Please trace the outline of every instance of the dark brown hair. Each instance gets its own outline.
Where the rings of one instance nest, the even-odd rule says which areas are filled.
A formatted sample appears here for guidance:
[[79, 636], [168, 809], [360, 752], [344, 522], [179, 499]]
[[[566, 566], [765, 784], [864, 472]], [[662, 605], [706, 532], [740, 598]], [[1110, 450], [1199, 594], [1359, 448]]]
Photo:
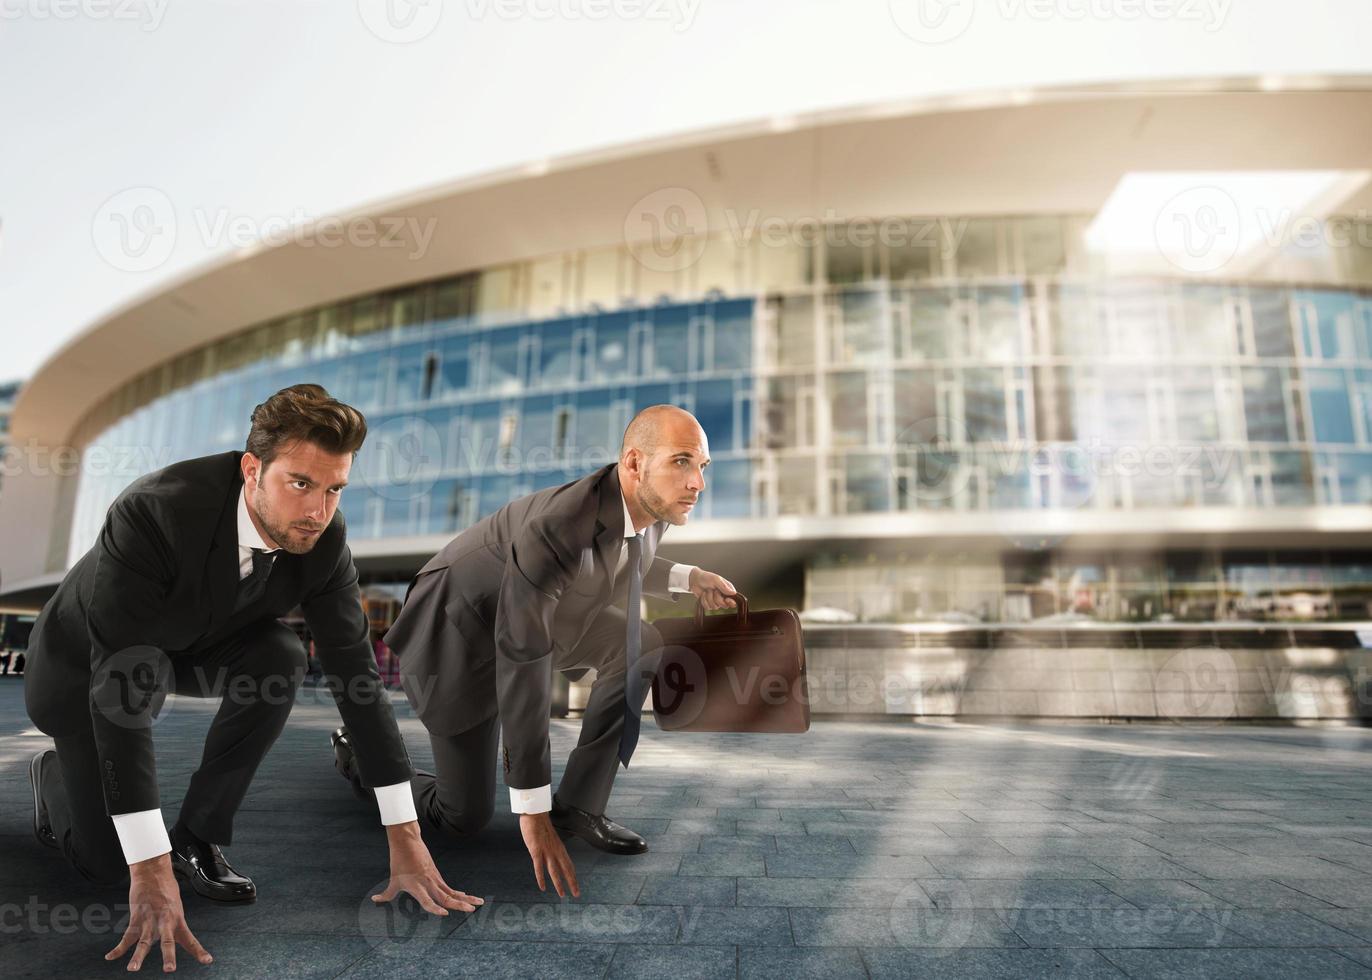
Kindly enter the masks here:
[[281, 451], [302, 440], [316, 445], [327, 452], [337, 454], [350, 453], [355, 455], [365, 439], [367, 431], [366, 421], [361, 412], [335, 399], [320, 385], [305, 382], [282, 389], [254, 408], [251, 417], [251, 426], [245, 449], [260, 459], [264, 470]]

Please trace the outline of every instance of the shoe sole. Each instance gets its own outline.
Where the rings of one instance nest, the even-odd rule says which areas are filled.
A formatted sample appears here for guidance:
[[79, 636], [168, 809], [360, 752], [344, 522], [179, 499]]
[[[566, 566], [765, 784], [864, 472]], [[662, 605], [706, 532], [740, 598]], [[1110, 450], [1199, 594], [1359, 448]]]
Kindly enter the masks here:
[[43, 825], [41, 821], [42, 802], [41, 795], [41, 765], [47, 755], [46, 751], [35, 756], [31, 761], [29, 771], [33, 801], [33, 815], [32, 822], [34, 835], [40, 844], [50, 849], [61, 849], [56, 840], [45, 837], [42, 832]]

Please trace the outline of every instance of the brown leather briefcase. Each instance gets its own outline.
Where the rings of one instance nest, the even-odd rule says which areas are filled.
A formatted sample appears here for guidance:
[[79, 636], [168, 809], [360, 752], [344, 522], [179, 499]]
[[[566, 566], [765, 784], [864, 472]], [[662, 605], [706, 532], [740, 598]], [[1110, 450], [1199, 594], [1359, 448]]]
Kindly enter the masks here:
[[705, 616], [698, 602], [693, 617], [660, 618], [652, 624], [664, 638], [661, 656], [652, 681], [653, 712], [658, 727], [666, 731], [796, 733], [808, 731], [810, 722], [809, 699], [800, 620], [793, 609], [749, 611], [746, 596], [735, 594], [735, 613]]

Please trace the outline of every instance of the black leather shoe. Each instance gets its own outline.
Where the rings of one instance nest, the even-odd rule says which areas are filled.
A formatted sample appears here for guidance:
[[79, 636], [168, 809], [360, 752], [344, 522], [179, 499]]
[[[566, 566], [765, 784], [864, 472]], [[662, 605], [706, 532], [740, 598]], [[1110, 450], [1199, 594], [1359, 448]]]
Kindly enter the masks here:
[[601, 815], [597, 816], [563, 803], [554, 796], [550, 819], [556, 829], [564, 834], [578, 837], [597, 849], [614, 854], [637, 854], [648, 851], [648, 844], [641, 836]]
[[53, 849], [60, 849], [60, 845], [52, 829], [47, 808], [42, 798], [41, 790], [43, 769], [45, 765], [56, 764], [55, 750], [46, 750], [35, 755], [31, 761], [29, 772], [34, 804], [33, 833], [40, 844]]
[[370, 795], [362, 785], [357, 770], [354, 751], [346, 728], [337, 728], [330, 736], [335, 758], [335, 767], [340, 774], [349, 781], [355, 795], [364, 800]]
[[219, 846], [201, 841], [179, 827], [174, 827], [171, 836], [172, 852], [171, 857], [173, 869], [178, 878], [188, 880], [196, 894], [221, 903], [244, 903], [256, 901], [256, 889], [251, 879], [236, 872], [228, 863]]

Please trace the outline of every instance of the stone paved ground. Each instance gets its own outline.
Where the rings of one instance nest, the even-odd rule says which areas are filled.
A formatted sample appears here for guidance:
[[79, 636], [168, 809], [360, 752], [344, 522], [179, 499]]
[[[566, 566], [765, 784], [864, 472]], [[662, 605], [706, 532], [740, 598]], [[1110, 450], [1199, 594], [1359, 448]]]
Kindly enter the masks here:
[[[248, 907], [214, 907], [185, 891], [189, 922], [218, 961], [207, 969], [182, 959], [181, 974], [218, 976], [747, 977], [1372, 977], [1372, 731], [1324, 728], [819, 723], [806, 737], [670, 736], [647, 729], [633, 768], [618, 783], [610, 814], [651, 838], [648, 855], [613, 858], [573, 845], [584, 896], [567, 903], [537, 892], [512, 816], [503, 812], [478, 840], [435, 852], [449, 882], [492, 899], [479, 914], [445, 919], [376, 910], [365, 897], [386, 875], [384, 839], [374, 816], [333, 772], [327, 737], [338, 715], [315, 691], [307, 691], [241, 812], [230, 859], [257, 879], [261, 898]], [[119, 969], [99, 959], [118, 937], [108, 919], [127, 892], [93, 890], [30, 838], [26, 760], [48, 740], [27, 730], [19, 681], [0, 682], [0, 977], [115, 976]], [[156, 733], [164, 801], [171, 820], [214, 706], [175, 699]], [[430, 758], [421, 727], [402, 705], [402, 724], [417, 765]], [[578, 728], [573, 721], [553, 725], [554, 759], [564, 758]]]

